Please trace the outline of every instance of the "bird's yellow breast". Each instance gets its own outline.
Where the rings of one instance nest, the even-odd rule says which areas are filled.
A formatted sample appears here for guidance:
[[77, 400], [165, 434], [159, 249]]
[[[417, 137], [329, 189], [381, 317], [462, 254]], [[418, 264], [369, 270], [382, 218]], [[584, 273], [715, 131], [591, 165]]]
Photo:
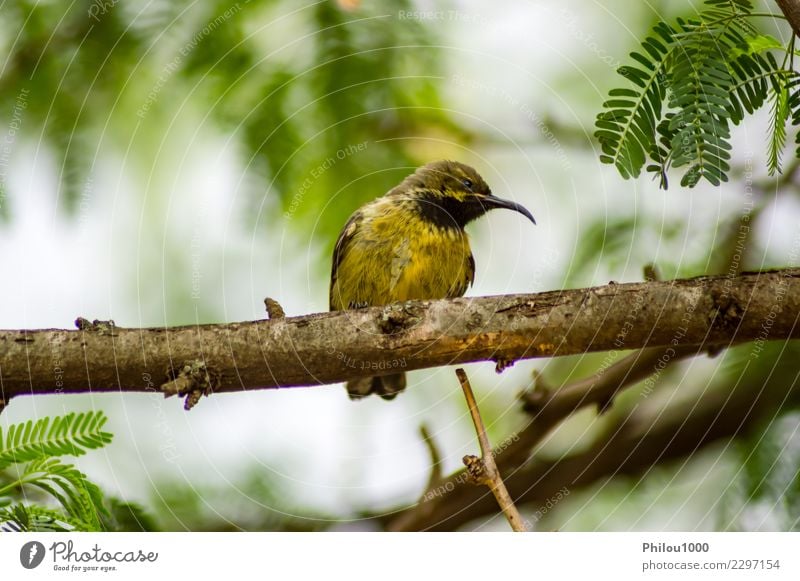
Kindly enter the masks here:
[[353, 225], [354, 230], [339, 263], [331, 290], [331, 301], [334, 308], [343, 309], [366, 305], [372, 306], [413, 299], [420, 300], [462, 296], [472, 282], [474, 267], [467, 235], [462, 229], [436, 226], [395, 204], [375, 204], [364, 209], [363, 219]]

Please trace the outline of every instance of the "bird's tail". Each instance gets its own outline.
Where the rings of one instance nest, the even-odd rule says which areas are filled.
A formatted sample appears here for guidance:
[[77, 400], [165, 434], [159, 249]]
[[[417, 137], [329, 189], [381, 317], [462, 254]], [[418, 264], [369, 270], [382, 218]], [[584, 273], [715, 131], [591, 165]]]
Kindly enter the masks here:
[[385, 400], [391, 400], [395, 398], [397, 394], [405, 389], [406, 385], [406, 380], [405, 373], [400, 373], [376, 377], [361, 378], [347, 382], [346, 386], [350, 399], [355, 400], [361, 399], [375, 393]]

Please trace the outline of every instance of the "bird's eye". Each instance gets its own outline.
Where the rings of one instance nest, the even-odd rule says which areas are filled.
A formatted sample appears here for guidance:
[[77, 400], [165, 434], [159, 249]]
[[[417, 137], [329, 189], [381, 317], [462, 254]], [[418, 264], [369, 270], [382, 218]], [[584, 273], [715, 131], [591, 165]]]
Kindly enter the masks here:
[[467, 190], [472, 191], [473, 186], [473, 182], [469, 179], [464, 179], [462, 183], [463, 185]]

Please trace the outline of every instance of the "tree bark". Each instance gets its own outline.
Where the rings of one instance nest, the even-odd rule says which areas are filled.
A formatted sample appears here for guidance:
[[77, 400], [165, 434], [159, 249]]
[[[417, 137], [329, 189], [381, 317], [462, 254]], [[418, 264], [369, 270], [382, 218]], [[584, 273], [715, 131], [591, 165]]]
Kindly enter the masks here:
[[787, 19], [793, 30], [794, 34], [800, 36], [800, 0], [776, 0], [776, 2]]
[[182, 385], [198, 387], [178, 372], [201, 370], [211, 378], [204, 391], [220, 392], [327, 384], [363, 377], [446, 365], [498, 359], [502, 361], [659, 346], [714, 345], [800, 337], [800, 268], [725, 277], [704, 277], [674, 281], [619, 284], [535, 294], [408, 302], [389, 306], [260, 321], [186, 327], [129, 329], [101, 323], [74, 330], [28, 330], [0, 331], [0, 385], [3, 401], [22, 394], [174, 390]]

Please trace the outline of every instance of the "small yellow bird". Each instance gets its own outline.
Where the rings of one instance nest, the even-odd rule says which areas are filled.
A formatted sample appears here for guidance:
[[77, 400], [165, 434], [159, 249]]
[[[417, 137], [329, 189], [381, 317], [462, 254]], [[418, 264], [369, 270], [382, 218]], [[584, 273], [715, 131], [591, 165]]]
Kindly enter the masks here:
[[[493, 208], [504, 208], [517, 211], [536, 223], [530, 212], [519, 204], [493, 196], [489, 187], [474, 168], [458, 162], [445, 160], [433, 162], [419, 168], [386, 194], [364, 205], [350, 217], [339, 236], [334, 249], [330, 291], [330, 307], [332, 311], [385, 305], [408, 300], [422, 300], [459, 297], [463, 295], [474, 280], [475, 265], [464, 226]], [[387, 400], [392, 399], [406, 387], [405, 373], [378, 376], [349, 381], [346, 386], [351, 399], [359, 399], [374, 393]]]

